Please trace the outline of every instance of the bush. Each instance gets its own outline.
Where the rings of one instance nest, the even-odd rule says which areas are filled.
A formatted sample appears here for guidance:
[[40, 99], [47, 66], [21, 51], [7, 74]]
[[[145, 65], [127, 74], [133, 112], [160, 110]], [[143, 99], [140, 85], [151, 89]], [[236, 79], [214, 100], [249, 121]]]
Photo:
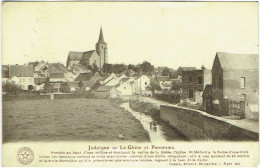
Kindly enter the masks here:
[[179, 93], [175, 92], [170, 92], [172, 93], [159, 93], [154, 95], [154, 97], [160, 100], [161, 100], [171, 103], [176, 104], [180, 102], [181, 97]]
[[20, 85], [15, 84], [14, 82], [4, 82], [6, 83], [2, 83], [2, 92], [10, 95], [17, 95], [23, 91]]

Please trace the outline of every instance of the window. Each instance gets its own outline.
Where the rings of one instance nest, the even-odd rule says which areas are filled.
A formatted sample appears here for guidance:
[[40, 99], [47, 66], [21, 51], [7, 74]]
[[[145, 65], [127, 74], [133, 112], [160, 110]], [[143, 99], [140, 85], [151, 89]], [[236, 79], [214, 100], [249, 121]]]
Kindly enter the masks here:
[[246, 94], [242, 94], [240, 98], [241, 101], [246, 101]]
[[190, 89], [188, 92], [189, 96], [189, 98], [193, 98], [193, 90]]
[[203, 84], [202, 81], [203, 83], [202, 79], [202, 76], [198, 76], [198, 84]]
[[25, 79], [23, 79], [23, 82], [25, 82]]
[[192, 82], [192, 77], [188, 77], [188, 83], [191, 84]]
[[246, 88], [246, 81], [245, 77], [241, 77], [241, 88]]

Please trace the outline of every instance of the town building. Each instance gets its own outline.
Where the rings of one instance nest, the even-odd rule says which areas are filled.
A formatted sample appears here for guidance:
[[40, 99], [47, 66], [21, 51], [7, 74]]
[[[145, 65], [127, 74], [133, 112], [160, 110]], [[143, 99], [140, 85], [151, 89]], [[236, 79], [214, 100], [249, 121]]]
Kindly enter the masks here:
[[259, 59], [257, 54], [234, 54], [230, 53], [218, 52], [215, 57], [212, 69], [212, 98], [213, 110], [220, 115], [236, 115], [232, 112], [238, 111], [234, 108], [239, 108], [239, 115], [243, 118], [258, 119], [259, 112], [258, 108], [259, 98]]
[[150, 78], [148, 76], [144, 75], [140, 76], [142, 77], [138, 77], [135, 79], [134, 86], [134, 90], [135, 94], [142, 95], [146, 96], [151, 95], [151, 91], [149, 90], [150, 84]]
[[96, 66], [101, 70], [104, 64], [109, 62], [108, 61], [107, 44], [104, 40], [104, 38], [102, 28], [100, 30], [99, 39], [97, 43], [96, 42], [96, 46], [95, 50], [87, 51], [86, 52], [70, 51], [68, 55], [66, 66], [69, 70], [73, 70], [73, 66], [80, 64], [86, 66], [86, 67], [91, 66], [93, 67]]
[[170, 91], [172, 86], [172, 82], [169, 76], [156, 76], [156, 80], [158, 81], [160, 88], [164, 91]]
[[102, 86], [98, 87], [95, 91], [95, 97], [100, 98], [114, 98], [118, 97], [119, 93], [115, 87], [116, 86]]
[[128, 78], [122, 78], [119, 83], [120, 84], [116, 85], [116, 89], [118, 90], [120, 95], [123, 96], [129, 96], [134, 94], [134, 78], [130, 78], [126, 77]]
[[206, 85], [212, 83], [212, 78], [211, 71], [209, 70], [203, 70], [199, 69], [201, 70], [188, 70], [182, 71], [182, 100], [186, 100], [202, 104], [203, 101], [202, 96], [203, 91]]
[[[6, 71], [4, 72], [5, 78], [4, 78], [6, 82], [13, 82], [18, 85], [24, 90], [31, 90], [35, 89], [34, 76], [33, 66], [27, 65], [8, 65], [10, 66], [5, 66], [1, 68], [3, 69], [4, 67]], [[7, 72], [8, 70], [8, 74]], [[8, 76], [8, 80], [7, 78]]]

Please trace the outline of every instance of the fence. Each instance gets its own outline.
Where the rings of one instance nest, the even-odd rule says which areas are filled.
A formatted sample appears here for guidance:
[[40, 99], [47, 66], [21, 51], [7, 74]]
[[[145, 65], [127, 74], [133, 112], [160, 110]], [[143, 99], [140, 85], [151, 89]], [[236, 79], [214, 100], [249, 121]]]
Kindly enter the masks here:
[[240, 116], [240, 118], [245, 118], [245, 102], [243, 101], [229, 101], [229, 114], [231, 115]]
[[[23, 94], [21, 95], [3, 95], [2, 98], [3, 101], [21, 100], [29, 100], [46, 99], [50, 99], [50, 94], [41, 95], [39, 94]], [[92, 97], [91, 94], [54, 94], [54, 99], [67, 99], [84, 98], [90, 98]]]

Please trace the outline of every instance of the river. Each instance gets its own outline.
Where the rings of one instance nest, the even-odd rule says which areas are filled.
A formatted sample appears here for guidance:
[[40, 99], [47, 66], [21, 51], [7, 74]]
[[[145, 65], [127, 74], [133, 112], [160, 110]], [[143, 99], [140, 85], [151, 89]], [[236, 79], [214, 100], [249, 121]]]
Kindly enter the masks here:
[[128, 102], [120, 104], [122, 105], [119, 106], [122, 107], [126, 110], [130, 112], [134, 117], [140, 121], [144, 128], [144, 129], [148, 131], [150, 138], [151, 142], [163, 142], [176, 140], [185, 141], [186, 139], [182, 136], [177, 133], [176, 134], [176, 130], [168, 126], [164, 123], [163, 122], [157, 123], [156, 122], [156, 127], [151, 128], [150, 125], [151, 122], [154, 121], [152, 117], [143, 113], [135, 111], [129, 107], [129, 102]]

